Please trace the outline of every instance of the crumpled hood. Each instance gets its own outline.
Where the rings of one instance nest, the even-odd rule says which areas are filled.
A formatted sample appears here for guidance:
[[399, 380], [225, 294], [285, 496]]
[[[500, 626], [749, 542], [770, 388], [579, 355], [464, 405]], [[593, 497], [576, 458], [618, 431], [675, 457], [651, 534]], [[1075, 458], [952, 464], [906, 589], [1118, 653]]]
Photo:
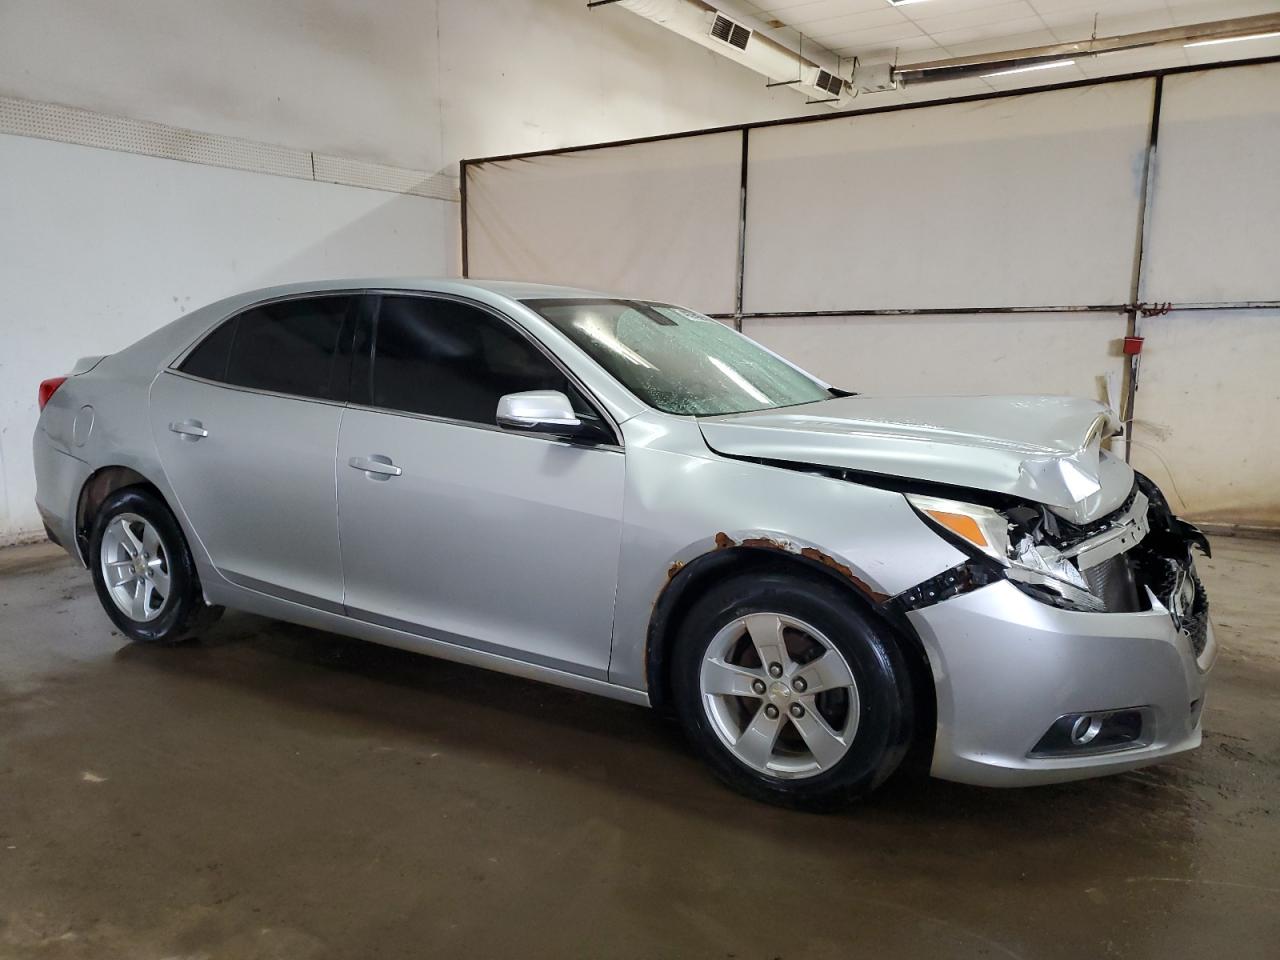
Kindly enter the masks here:
[[1119, 425], [1104, 405], [1093, 401], [1055, 396], [928, 397], [876, 397], [852, 396], [787, 408], [698, 419], [709, 448], [726, 455], [828, 466], [928, 481], [1014, 495], [1045, 504], [1077, 524], [1108, 513], [1125, 501], [1134, 477], [1128, 465], [1100, 449], [1101, 440], [1117, 432]]

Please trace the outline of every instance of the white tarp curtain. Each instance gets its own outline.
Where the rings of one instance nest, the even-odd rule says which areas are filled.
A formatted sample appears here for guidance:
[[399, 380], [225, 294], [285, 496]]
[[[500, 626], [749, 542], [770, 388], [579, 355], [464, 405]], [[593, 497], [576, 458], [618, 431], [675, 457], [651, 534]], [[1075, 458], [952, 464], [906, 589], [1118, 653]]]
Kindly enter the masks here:
[[953, 395], [994, 393], [1069, 394], [1109, 402], [1107, 378], [1119, 392], [1124, 362], [1110, 346], [1126, 333], [1126, 316], [1121, 313], [1022, 313], [1014, 314], [808, 317], [804, 318], [745, 318], [744, 333], [839, 387], [870, 394], [911, 395]]
[[1174, 507], [1206, 520], [1280, 527], [1280, 498], [1277, 494], [1277, 480], [1280, 476], [1280, 442], [1275, 424], [1280, 415], [1276, 389], [1280, 352], [1280, 310], [1185, 310], [1138, 321], [1138, 332], [1145, 337], [1134, 428], [1133, 464], [1161, 484]]
[[[1274, 236], [1280, 213], [1280, 63], [1166, 75], [1141, 247], [1138, 239], [1155, 85], [1153, 78], [749, 130], [747, 182], [744, 313], [1116, 305], [1129, 303], [1141, 254], [1139, 301], [1222, 304], [1280, 300], [1280, 263]], [[737, 265], [741, 133], [734, 132], [470, 167], [468, 201], [472, 274], [571, 282], [681, 302], [708, 312], [733, 312]], [[1280, 309], [1188, 311], [1137, 321], [1146, 339], [1136, 397], [1133, 461], [1168, 488], [1178, 508], [1199, 518], [1280, 526], [1280, 449], [1270, 427], [1280, 415], [1275, 386], [1280, 348]], [[838, 385], [876, 393], [1067, 393], [1104, 399], [1125, 365], [1117, 347], [1126, 319], [1116, 311], [1073, 313], [743, 318], [745, 332]]]
[[1186, 303], [1280, 300], [1280, 256], [1275, 234], [1280, 218], [1280, 63], [1168, 76], [1164, 82], [1147, 246], [1144, 252], [1142, 299]]
[[1129, 300], [1141, 202], [1141, 181], [1154, 95], [1154, 80], [1129, 82], [752, 130], [749, 143], [745, 312], [1121, 304]]
[[567, 284], [635, 296], [669, 300], [709, 312], [732, 312], [735, 306], [740, 205], [741, 135], [738, 131], [466, 166], [469, 275]]

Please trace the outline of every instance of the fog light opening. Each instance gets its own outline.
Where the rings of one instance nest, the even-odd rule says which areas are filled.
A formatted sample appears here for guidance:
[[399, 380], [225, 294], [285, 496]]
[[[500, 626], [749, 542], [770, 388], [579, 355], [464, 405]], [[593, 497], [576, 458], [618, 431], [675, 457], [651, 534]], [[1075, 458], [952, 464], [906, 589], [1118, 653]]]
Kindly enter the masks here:
[[1034, 758], [1066, 757], [1097, 754], [1145, 746], [1151, 742], [1153, 727], [1150, 708], [1141, 707], [1062, 715], [1052, 724], [1027, 756]]

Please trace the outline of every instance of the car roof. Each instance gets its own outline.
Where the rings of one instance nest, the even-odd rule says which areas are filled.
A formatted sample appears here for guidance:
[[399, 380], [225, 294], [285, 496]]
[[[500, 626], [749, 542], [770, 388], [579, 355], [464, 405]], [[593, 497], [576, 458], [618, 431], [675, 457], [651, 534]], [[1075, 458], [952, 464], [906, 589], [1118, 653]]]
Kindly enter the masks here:
[[458, 282], [514, 299], [555, 298], [612, 298], [618, 295], [604, 292], [567, 286], [508, 280], [467, 280]]
[[398, 277], [368, 277], [321, 280], [268, 287], [246, 292], [235, 299], [250, 302], [278, 297], [330, 290], [370, 289], [377, 290], [406, 290], [464, 295], [468, 293], [481, 292], [512, 300], [543, 298], [612, 298], [618, 295], [574, 287], [509, 280], [484, 280], [402, 276]]

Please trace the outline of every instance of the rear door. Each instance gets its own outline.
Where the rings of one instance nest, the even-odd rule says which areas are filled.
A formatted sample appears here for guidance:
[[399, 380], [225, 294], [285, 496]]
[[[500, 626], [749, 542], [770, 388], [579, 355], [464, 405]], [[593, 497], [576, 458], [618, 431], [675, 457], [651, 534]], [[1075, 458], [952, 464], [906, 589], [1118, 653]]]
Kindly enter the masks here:
[[[614, 429], [557, 362], [509, 320], [477, 306], [446, 298], [385, 294], [378, 310], [375, 348], [358, 347], [351, 405], [344, 417], [338, 447], [339, 525], [349, 614], [398, 629], [600, 679], [607, 677], [620, 539], [624, 460]], [[496, 407], [502, 394], [550, 388], [569, 394], [580, 417], [599, 426], [593, 445], [509, 432], [496, 426]]]
[[337, 531], [334, 453], [350, 380], [350, 345], [360, 296], [353, 293], [291, 298], [255, 306], [222, 323], [182, 360], [178, 367], [163, 372], [151, 389], [152, 428], [162, 462], [181, 509], [219, 571], [228, 579], [243, 586], [337, 612], [341, 610], [343, 583]]

